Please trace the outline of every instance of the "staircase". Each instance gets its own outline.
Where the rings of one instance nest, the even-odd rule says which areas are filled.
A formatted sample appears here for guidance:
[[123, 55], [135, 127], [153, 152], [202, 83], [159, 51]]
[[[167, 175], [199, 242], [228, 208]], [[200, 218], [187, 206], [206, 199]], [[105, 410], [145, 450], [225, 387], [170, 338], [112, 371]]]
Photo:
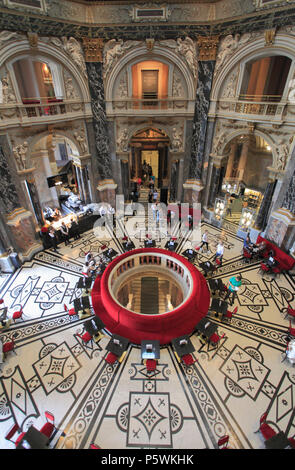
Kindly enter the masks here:
[[155, 314], [159, 313], [159, 293], [158, 278], [152, 277], [145, 277], [141, 279], [141, 307], [140, 312], [147, 314]]

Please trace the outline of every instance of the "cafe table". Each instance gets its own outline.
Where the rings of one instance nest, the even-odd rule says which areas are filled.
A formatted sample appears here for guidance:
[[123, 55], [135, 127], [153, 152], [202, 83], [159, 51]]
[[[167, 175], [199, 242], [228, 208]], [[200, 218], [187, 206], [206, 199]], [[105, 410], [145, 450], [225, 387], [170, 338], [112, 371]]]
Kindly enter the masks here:
[[282, 430], [275, 435], [265, 441], [265, 447], [268, 449], [281, 449], [292, 448], [291, 444], [288, 439], [286, 435]]
[[44, 434], [42, 433], [33, 426], [30, 426], [29, 428], [20, 441], [17, 446], [16, 449], [48, 449], [49, 438]]

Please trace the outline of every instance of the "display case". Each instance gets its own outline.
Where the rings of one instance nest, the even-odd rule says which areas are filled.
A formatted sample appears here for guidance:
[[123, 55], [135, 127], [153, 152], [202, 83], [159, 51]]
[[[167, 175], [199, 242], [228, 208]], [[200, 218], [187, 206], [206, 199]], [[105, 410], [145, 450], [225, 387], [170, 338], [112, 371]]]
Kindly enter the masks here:
[[215, 202], [214, 211], [214, 216], [217, 221], [218, 221], [222, 220], [225, 215], [226, 205], [226, 200], [224, 199], [216, 198]]
[[256, 208], [258, 208], [260, 205], [263, 197], [262, 193], [256, 190], [248, 188], [245, 188], [244, 197], [244, 198], [247, 202], [249, 207]]

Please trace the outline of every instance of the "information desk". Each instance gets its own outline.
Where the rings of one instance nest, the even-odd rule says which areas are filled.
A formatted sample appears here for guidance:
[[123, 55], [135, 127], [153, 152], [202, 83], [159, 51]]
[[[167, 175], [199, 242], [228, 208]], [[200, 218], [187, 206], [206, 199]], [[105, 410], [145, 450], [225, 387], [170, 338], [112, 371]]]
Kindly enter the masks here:
[[192, 353], [196, 350], [195, 349], [188, 335], [184, 335], [179, 337], [172, 340], [171, 342], [173, 346], [179, 357]]
[[160, 344], [158, 340], [143, 340], [141, 343], [141, 358], [144, 359], [159, 359], [160, 357]]
[[18, 444], [16, 448], [17, 449], [48, 449], [47, 445], [48, 445], [49, 441], [48, 437], [32, 426], [30, 426], [30, 427]]

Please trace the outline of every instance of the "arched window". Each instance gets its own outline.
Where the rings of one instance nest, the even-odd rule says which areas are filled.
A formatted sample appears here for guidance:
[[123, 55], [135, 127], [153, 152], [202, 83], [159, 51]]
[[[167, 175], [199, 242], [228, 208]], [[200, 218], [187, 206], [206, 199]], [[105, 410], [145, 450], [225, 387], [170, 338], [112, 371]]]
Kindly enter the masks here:
[[22, 102], [28, 103], [37, 101], [40, 102], [48, 102], [63, 98], [63, 93], [61, 87], [61, 83], [59, 76], [58, 68], [56, 64], [47, 62], [29, 57], [25, 57], [14, 62], [13, 68]]
[[240, 99], [250, 101], [280, 101], [284, 91], [285, 86], [291, 63], [291, 59], [284, 56], [269, 56], [255, 60], [250, 60], [245, 66], [243, 80], [240, 95]]

